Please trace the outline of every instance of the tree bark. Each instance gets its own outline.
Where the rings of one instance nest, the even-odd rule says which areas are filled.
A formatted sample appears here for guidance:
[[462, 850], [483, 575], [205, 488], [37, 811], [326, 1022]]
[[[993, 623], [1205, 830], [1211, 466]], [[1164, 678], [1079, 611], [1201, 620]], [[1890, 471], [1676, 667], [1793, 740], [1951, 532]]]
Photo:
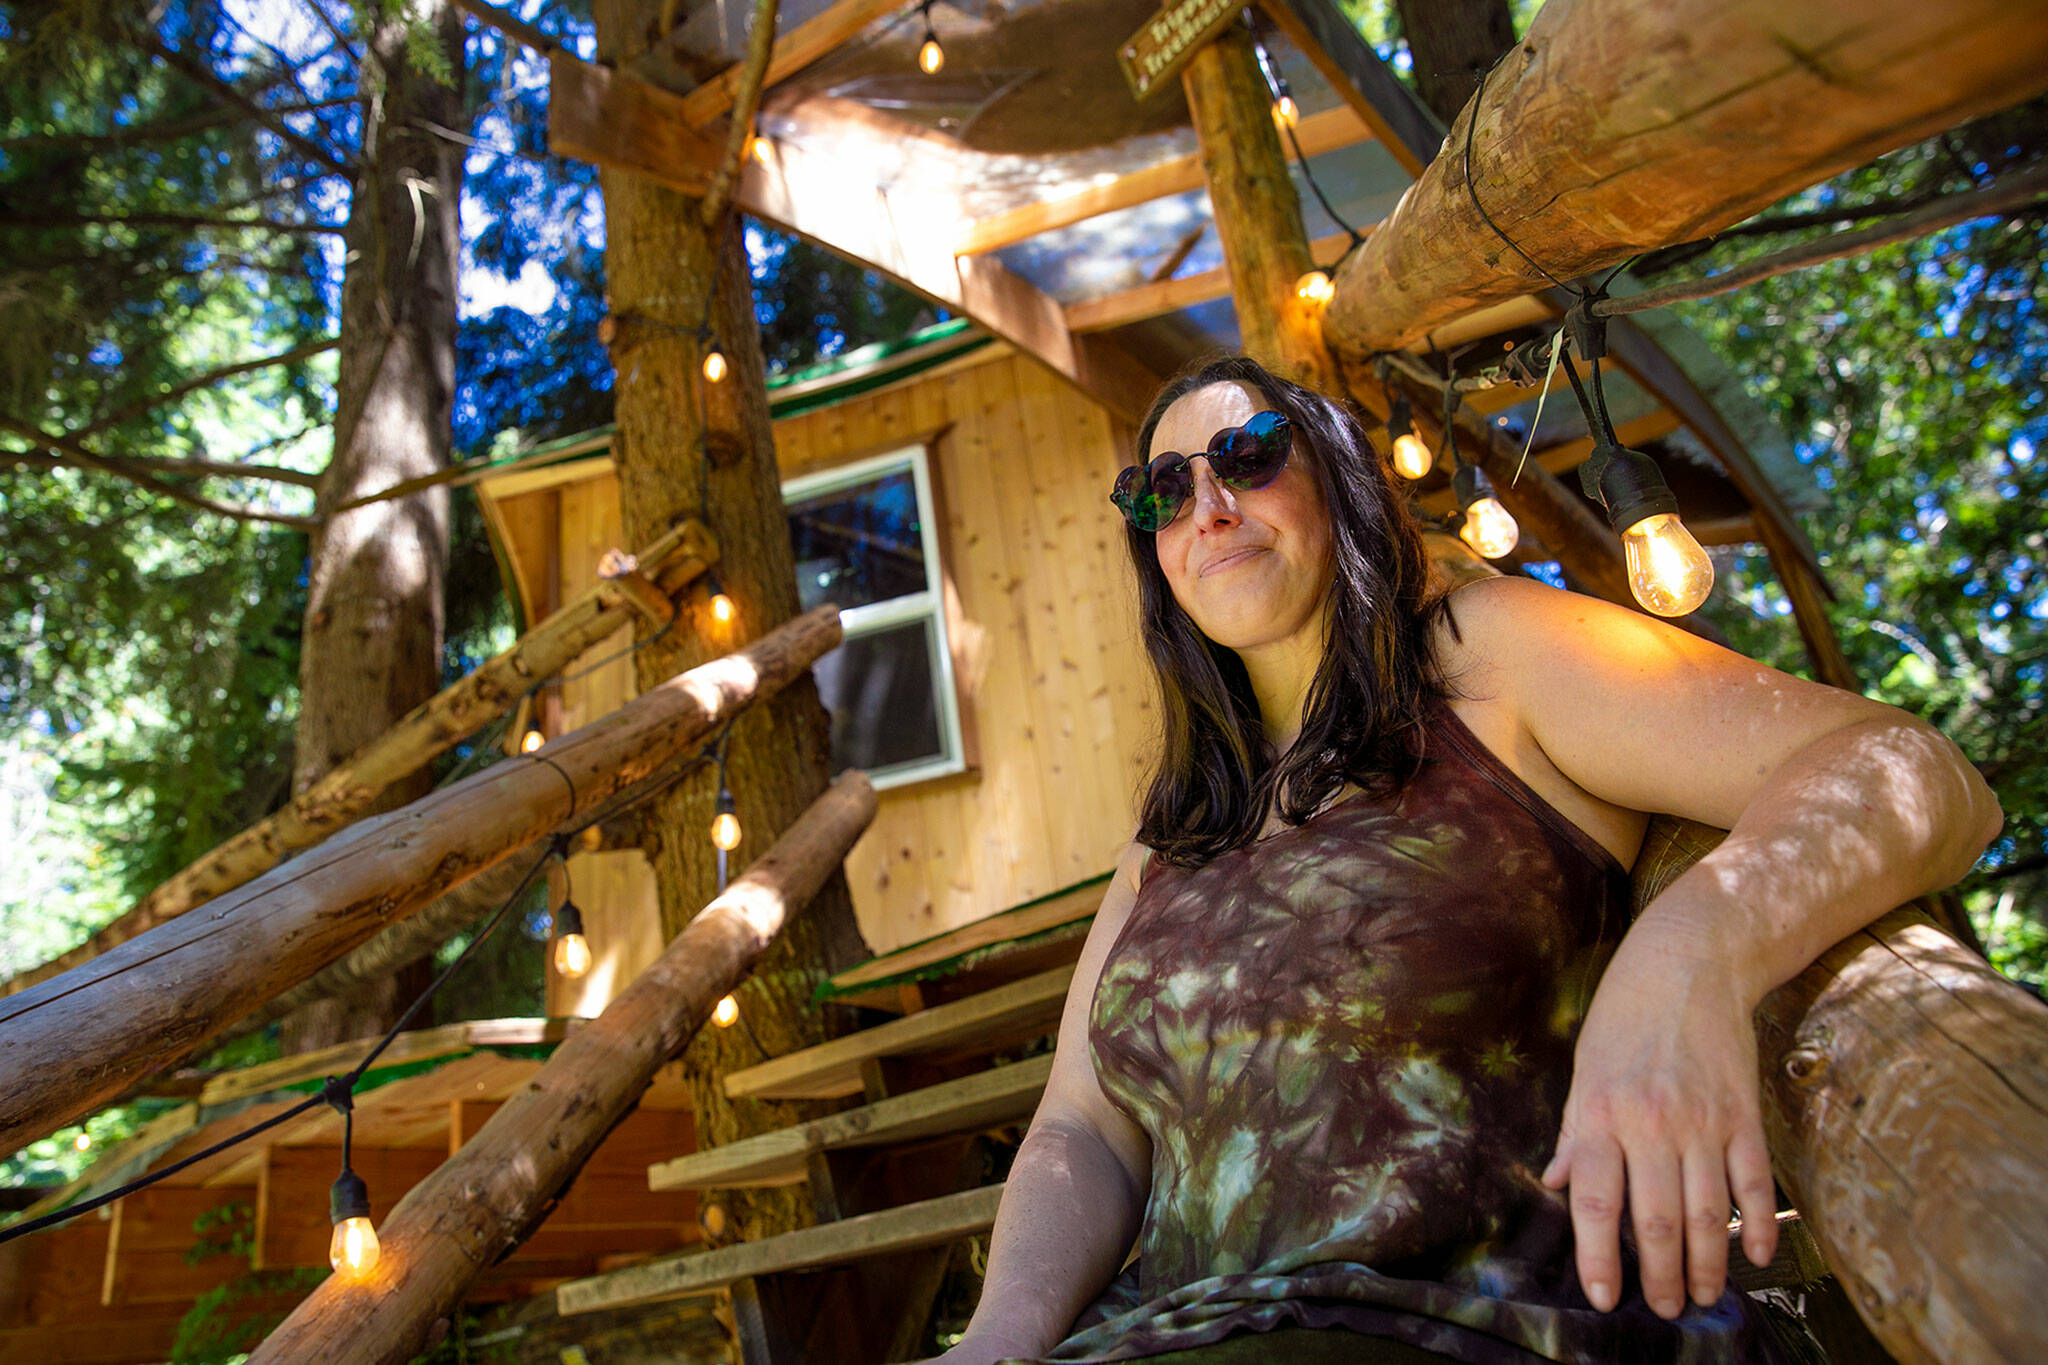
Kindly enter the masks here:
[[[404, 21], [393, 19], [366, 36], [363, 80], [382, 84], [364, 111], [364, 139], [345, 241], [350, 256], [343, 283], [334, 453], [317, 498], [321, 512], [407, 478], [433, 473], [448, 465], [452, 434], [462, 149], [427, 128], [464, 125], [460, 80], [445, 86], [407, 60]], [[440, 681], [444, 582], [449, 530], [448, 493], [438, 489], [334, 515], [314, 534], [302, 651], [294, 792], [302, 792], [437, 691]], [[366, 995], [321, 1002], [286, 1020], [282, 1041], [287, 1052], [308, 1050], [386, 1028], [425, 981], [414, 970], [387, 977]], [[443, 3], [426, 10], [455, 72], [463, 70], [460, 15]], [[369, 810], [390, 809], [425, 794], [432, 778], [423, 770], [391, 787]]]
[[1413, 75], [1421, 100], [1447, 127], [1476, 92], [1479, 74], [1489, 68], [1515, 41], [1513, 22], [1507, 0], [1395, 0], [1396, 12], [1411, 54]]
[[666, 765], [699, 747], [712, 731], [797, 678], [841, 639], [836, 610], [821, 606], [741, 651], [667, 680], [623, 707], [525, 758], [508, 760], [396, 811], [364, 821], [250, 884], [50, 981], [0, 1002], [0, 1155], [106, 1104], [141, 1076], [176, 1064], [251, 1011], [466, 879], [494, 866], [547, 833], [601, 816], [613, 799], [663, 775]]
[[[606, 212], [612, 358], [617, 369], [615, 458], [625, 536], [642, 540], [689, 514], [708, 523], [720, 545], [719, 581], [738, 609], [729, 626], [712, 619], [706, 594], [687, 604], [679, 626], [636, 657], [641, 686], [772, 627], [798, 611], [793, 558], [774, 455], [749, 274], [738, 215], [729, 211], [707, 225], [698, 200], [631, 173], [607, 170], [601, 176]], [[775, 1054], [826, 1041], [826, 1022], [809, 997], [819, 979], [866, 956], [843, 877], [836, 871], [804, 915], [767, 952], [741, 1002], [750, 1029], [710, 1029], [695, 1037], [684, 1056], [700, 1145], [710, 1146], [817, 1117], [831, 1106], [726, 1099], [721, 1086], [725, 1072], [761, 1060], [754, 1041]], [[830, 731], [813, 684], [805, 678], [744, 719], [731, 733], [727, 774], [745, 834], [738, 860], [786, 827], [826, 787]], [[649, 802], [647, 855], [654, 870], [665, 936], [675, 935], [715, 892], [715, 850], [708, 839], [717, 779], [708, 775]], [[721, 1194], [744, 1236], [764, 1236], [809, 1224], [812, 1214], [800, 1187]], [[646, 46], [659, 7], [640, 0], [607, 0], [596, 8], [599, 60], [624, 69]], [[731, 368], [719, 385], [701, 378], [698, 328], [707, 318]]]
[[798, 910], [827, 882], [840, 880], [843, 857], [873, 818], [876, 798], [864, 774], [842, 775], [743, 877], [698, 913], [659, 958], [589, 1024], [567, 1038], [543, 1067], [442, 1167], [407, 1193], [380, 1228], [380, 1260], [364, 1277], [335, 1276], [318, 1287], [251, 1356], [252, 1363], [333, 1360], [392, 1363], [407, 1361], [422, 1347], [435, 1321], [453, 1310], [478, 1274], [520, 1244], [547, 1215], [555, 1198], [645, 1091], [658, 1070], [703, 1023], [719, 998], [735, 988]]

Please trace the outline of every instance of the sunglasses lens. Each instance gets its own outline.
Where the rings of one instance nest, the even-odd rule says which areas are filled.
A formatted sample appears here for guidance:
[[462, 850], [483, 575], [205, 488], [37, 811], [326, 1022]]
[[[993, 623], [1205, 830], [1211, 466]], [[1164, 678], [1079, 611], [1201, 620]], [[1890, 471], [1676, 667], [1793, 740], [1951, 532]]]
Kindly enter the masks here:
[[1238, 488], [1259, 489], [1272, 482], [1285, 467], [1291, 447], [1291, 425], [1281, 413], [1268, 411], [1256, 414], [1242, 426], [1221, 435], [1218, 447], [1211, 452], [1211, 464], [1220, 479]]
[[1185, 461], [1177, 455], [1160, 457], [1149, 469], [1137, 466], [1127, 468], [1120, 474], [1111, 499], [1136, 530], [1154, 533], [1172, 521], [1191, 490], [1191, 482]]

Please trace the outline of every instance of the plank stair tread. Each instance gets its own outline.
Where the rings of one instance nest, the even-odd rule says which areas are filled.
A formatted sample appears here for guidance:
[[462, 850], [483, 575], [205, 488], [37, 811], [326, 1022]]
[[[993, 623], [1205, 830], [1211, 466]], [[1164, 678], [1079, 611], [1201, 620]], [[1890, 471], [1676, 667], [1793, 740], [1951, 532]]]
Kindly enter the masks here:
[[731, 1098], [814, 1099], [837, 1098], [862, 1091], [860, 1068], [866, 1060], [934, 1053], [998, 1040], [1042, 1023], [1049, 1028], [1056, 1022], [1075, 968], [1068, 965], [727, 1074], [725, 1093]]
[[860, 1108], [650, 1165], [647, 1183], [654, 1190], [791, 1184], [805, 1180], [809, 1154], [830, 1149], [874, 1145], [964, 1131], [1030, 1115], [1049, 1078], [1052, 1060], [1048, 1054], [891, 1097]]
[[631, 1306], [714, 1292], [744, 1278], [792, 1270], [816, 1269], [886, 1253], [939, 1245], [992, 1228], [1003, 1187], [998, 1184], [705, 1252], [669, 1257], [562, 1284], [557, 1289], [558, 1312], [565, 1315]]

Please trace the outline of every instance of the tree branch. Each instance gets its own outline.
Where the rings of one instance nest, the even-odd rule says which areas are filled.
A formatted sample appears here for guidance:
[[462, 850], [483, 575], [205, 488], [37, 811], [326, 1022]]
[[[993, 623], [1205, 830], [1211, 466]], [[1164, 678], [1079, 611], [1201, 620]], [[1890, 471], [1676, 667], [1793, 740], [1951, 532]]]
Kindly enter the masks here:
[[256, 101], [234, 83], [223, 78], [187, 53], [170, 47], [159, 39], [151, 38], [146, 45], [148, 51], [189, 80], [207, 89], [224, 101], [240, 108], [303, 154], [351, 177], [355, 170], [349, 163], [321, 144], [294, 131], [270, 110]]
[[73, 439], [83, 439], [169, 403], [197, 389], [207, 387], [233, 376], [275, 366], [297, 363], [336, 348], [339, 339], [329, 338], [302, 345], [286, 352], [236, 363], [197, 375], [161, 393], [152, 395], [99, 418], [72, 433]]
[[237, 520], [264, 522], [310, 531], [318, 528], [320, 520], [315, 517], [277, 513], [258, 508], [224, 504], [180, 488], [157, 477], [146, 468], [126, 459], [99, 454], [67, 437], [46, 432], [34, 426], [0, 414], [0, 430], [30, 441], [37, 446], [68, 457], [79, 465], [123, 478], [180, 503]]
[[544, 56], [551, 54], [559, 45], [558, 41], [529, 24], [499, 8], [479, 0], [451, 0], [455, 7], [467, 13], [481, 23], [498, 31]]
[[0, 230], [11, 228], [45, 229], [105, 225], [157, 227], [252, 229], [298, 235], [343, 234], [344, 226], [318, 223], [299, 223], [263, 218], [246, 219], [163, 212], [144, 212], [129, 214], [84, 214], [45, 213], [0, 216]]
[[[118, 458], [124, 464], [138, 469], [173, 474], [245, 478], [284, 483], [311, 488], [317, 487], [321, 476], [281, 467], [191, 458], [124, 456]], [[0, 451], [0, 465], [32, 465], [46, 469], [77, 466], [81, 463], [63, 455], [54, 455], [45, 451], [26, 450], [22, 451]]]
[[[19, 153], [49, 148], [61, 148], [85, 151], [121, 148], [155, 142], [174, 141], [232, 123], [247, 116], [242, 111], [217, 110], [206, 114], [171, 120], [130, 125], [105, 133], [35, 134], [0, 140], [0, 150]], [[355, 103], [354, 95], [316, 101], [311, 103], [271, 107], [281, 117]]]
[[707, 228], [716, 224], [728, 208], [734, 183], [742, 169], [774, 43], [780, 0], [756, 0], [746, 58], [734, 93], [724, 155], [702, 202], [702, 221]]

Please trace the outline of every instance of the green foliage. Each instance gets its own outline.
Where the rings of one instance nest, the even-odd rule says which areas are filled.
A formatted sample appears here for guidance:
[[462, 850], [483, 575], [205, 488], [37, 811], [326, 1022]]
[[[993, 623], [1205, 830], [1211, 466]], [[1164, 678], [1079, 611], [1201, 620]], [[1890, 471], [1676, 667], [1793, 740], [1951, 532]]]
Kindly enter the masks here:
[[[29, 1144], [0, 1161], [0, 1186], [54, 1186], [69, 1183], [90, 1168], [102, 1155], [134, 1135], [145, 1123], [171, 1105], [163, 1101], [144, 1101], [134, 1105], [119, 1106], [89, 1117], [83, 1123], [66, 1127]], [[77, 1142], [82, 1133], [89, 1139], [89, 1145], [81, 1150]]]
[[[248, 1270], [203, 1293], [182, 1318], [174, 1336], [171, 1365], [236, 1365], [282, 1322], [288, 1311], [277, 1301], [304, 1297], [329, 1276], [325, 1269], [299, 1268], [279, 1271]], [[188, 1264], [199, 1265], [218, 1258], [230, 1258], [254, 1266], [254, 1211], [249, 1205], [237, 1202], [210, 1209], [194, 1221], [195, 1243], [184, 1255]]]
[[[1803, 521], [1838, 596], [1829, 611], [1852, 665], [1871, 694], [1922, 716], [1956, 740], [1987, 774], [2006, 812], [2006, 831], [1963, 889], [1999, 967], [2038, 986], [2048, 972], [2048, 686], [2048, 517], [2048, 422], [2042, 376], [2048, 369], [2048, 320], [2042, 313], [2048, 217], [2039, 211], [1977, 223], [1766, 281], [1686, 308], [1686, 317], [1736, 367], [1797, 446], [1828, 499], [1824, 511]], [[1884, 158], [1775, 206], [1772, 215], [1962, 191], [2040, 155], [2048, 143], [2048, 102], [2037, 101]], [[1745, 554], [1726, 567], [1716, 617], [1742, 649], [1781, 667], [1803, 671], [1804, 655], [1766, 560]], [[1777, 236], [1730, 238], [1683, 270], [1718, 269], [1785, 242]]]

